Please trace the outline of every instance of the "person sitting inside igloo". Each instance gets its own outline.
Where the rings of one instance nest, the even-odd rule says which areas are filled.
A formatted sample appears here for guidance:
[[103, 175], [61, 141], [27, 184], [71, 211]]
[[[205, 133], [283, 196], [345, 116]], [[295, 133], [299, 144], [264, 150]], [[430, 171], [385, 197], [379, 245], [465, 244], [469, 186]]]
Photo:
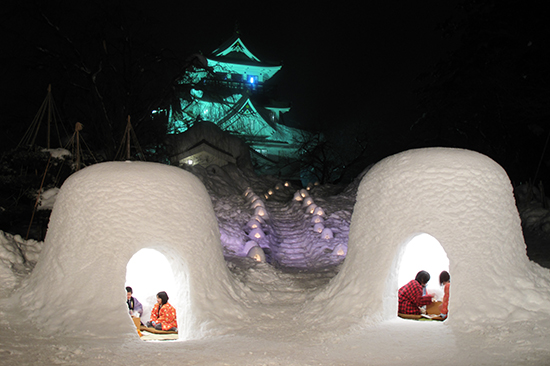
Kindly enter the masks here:
[[448, 306], [450, 294], [450, 274], [446, 271], [442, 271], [439, 278], [440, 280], [440, 285], [444, 287], [444, 294], [442, 303], [439, 307], [440, 313], [441, 318], [444, 319], [448, 316]]
[[157, 330], [168, 331], [173, 331], [177, 332], [177, 321], [176, 310], [172, 305], [167, 302], [169, 298], [166, 292], [162, 291], [156, 295], [157, 299], [157, 302], [152, 309], [150, 319], [147, 323], [147, 327], [152, 327]]
[[134, 297], [133, 296], [133, 291], [132, 287], [128, 286], [126, 287], [127, 295], [127, 303], [129, 310], [129, 312], [130, 316], [135, 317], [140, 319], [143, 314], [143, 307], [141, 303]]
[[398, 311], [399, 314], [414, 315], [420, 315], [422, 306], [431, 304], [433, 299], [434, 294], [428, 294], [426, 291], [426, 285], [430, 279], [430, 274], [426, 271], [423, 270], [418, 272], [414, 280], [411, 281], [400, 288], [398, 292], [398, 298], [399, 302]]

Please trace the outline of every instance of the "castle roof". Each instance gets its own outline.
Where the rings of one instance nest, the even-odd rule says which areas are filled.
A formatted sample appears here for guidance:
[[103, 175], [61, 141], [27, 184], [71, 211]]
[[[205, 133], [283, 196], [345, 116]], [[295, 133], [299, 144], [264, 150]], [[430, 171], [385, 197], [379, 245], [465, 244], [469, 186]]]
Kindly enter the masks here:
[[269, 78], [282, 68], [282, 63], [277, 63], [262, 61], [251, 52], [245, 45], [236, 31], [231, 37], [216, 49], [207, 58], [209, 67], [213, 67], [215, 71], [243, 73], [264, 74]]

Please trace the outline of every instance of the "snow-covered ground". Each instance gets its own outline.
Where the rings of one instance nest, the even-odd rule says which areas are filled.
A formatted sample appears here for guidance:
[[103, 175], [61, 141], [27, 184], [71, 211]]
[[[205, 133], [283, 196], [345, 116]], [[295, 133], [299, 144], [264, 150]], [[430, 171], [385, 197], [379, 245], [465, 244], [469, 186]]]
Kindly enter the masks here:
[[[207, 189], [218, 224], [224, 261], [237, 295], [232, 295], [237, 305], [211, 294], [212, 307], [227, 306], [228, 319], [205, 322], [202, 336], [170, 342], [142, 342], [132, 330], [130, 320], [126, 318], [128, 332], [120, 332], [118, 322], [91, 331], [81, 319], [94, 319], [94, 324], [112, 318], [112, 314], [101, 314], [107, 308], [100, 293], [79, 308], [67, 311], [65, 305], [72, 302], [72, 297], [89, 299], [90, 291], [95, 291], [94, 278], [76, 278], [80, 285], [61, 290], [56, 282], [74, 269], [69, 255], [62, 264], [53, 262], [39, 268], [44, 278], [29, 279], [45, 245], [55, 245], [48, 236], [46, 242], [26, 241], [20, 237], [0, 232], [0, 365], [104, 365], [145, 365], [157, 363], [167, 365], [425, 365], [429, 363], [451, 365], [550, 365], [550, 304], [541, 304], [542, 311], [526, 310], [520, 305], [514, 304], [508, 321], [503, 321], [501, 311], [465, 325], [451, 317], [446, 322], [413, 321], [397, 318], [369, 321], [353, 316], [367, 299], [357, 301], [351, 296], [340, 297], [345, 303], [336, 303], [342, 311], [313, 308], [325, 305], [321, 300], [330, 290], [360, 294], [362, 290], [352, 278], [360, 269], [352, 266], [337, 280], [344, 265], [353, 213], [361, 177], [347, 187], [313, 186], [308, 190], [281, 182], [272, 177], [260, 178], [229, 167], [206, 170], [196, 167], [193, 173], [201, 179]], [[548, 293], [548, 270], [528, 262], [526, 276]], [[49, 297], [69, 296], [59, 304], [58, 322], [51, 321], [51, 304], [30, 303]], [[510, 287], [497, 287], [505, 297], [514, 298], [517, 286], [530, 287], [529, 283], [518, 284], [510, 277]], [[159, 200], [159, 192], [150, 191], [150, 199], [136, 190], [136, 195], [147, 208]], [[70, 207], [66, 213], [59, 212], [54, 220], [64, 221], [53, 225], [55, 229], [67, 226]], [[89, 255], [116, 253], [116, 249], [97, 247], [90, 254], [89, 249], [81, 249]], [[531, 226], [539, 225], [545, 214], [539, 210], [529, 216]], [[488, 275], [480, 281], [490, 286], [500, 285], [501, 280]], [[124, 230], [115, 219], [114, 227], [106, 229], [108, 237]], [[53, 283], [49, 294], [38, 294], [33, 284], [46, 287]], [[154, 263], [145, 263], [140, 266], [154, 276]], [[124, 292], [121, 288], [119, 310], [125, 314]], [[65, 204], [73, 202], [68, 189], [63, 188]], [[468, 306], [483, 308], [486, 299], [481, 295], [478, 302]], [[451, 171], [438, 172], [441, 178], [454, 178]], [[471, 259], [471, 266], [485, 265], [483, 259]], [[537, 298], [529, 293], [524, 301], [536, 304]], [[140, 190], [148, 190], [144, 171]], [[100, 202], [96, 206], [106, 212], [109, 204]], [[140, 284], [130, 283], [137, 296]], [[83, 197], [95, 197], [92, 192], [80, 192]], [[178, 207], [168, 207], [167, 212], [177, 211]], [[325, 314], [334, 314], [331, 320], [324, 318]], [[124, 185], [123, 190], [132, 194], [132, 190]], [[62, 250], [72, 250], [68, 242]], [[73, 330], [71, 324], [84, 324]], [[113, 169], [115, 180], [120, 169]], [[57, 234], [61, 241], [69, 236]], [[265, 257], [269, 263], [255, 261]], [[97, 273], [98, 279], [106, 276], [102, 273]]]

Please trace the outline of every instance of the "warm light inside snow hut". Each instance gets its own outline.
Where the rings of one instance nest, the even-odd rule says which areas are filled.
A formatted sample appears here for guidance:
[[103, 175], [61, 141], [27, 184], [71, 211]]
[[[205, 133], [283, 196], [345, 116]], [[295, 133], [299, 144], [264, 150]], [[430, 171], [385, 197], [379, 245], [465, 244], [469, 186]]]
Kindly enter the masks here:
[[255, 215], [257, 215], [261, 217], [263, 217], [267, 216], [267, 214], [266, 210], [262, 207], [256, 207], [255, 211]]
[[251, 206], [251, 208], [255, 209], [257, 207], [263, 207], [264, 205], [264, 204], [261, 200], [257, 199], [259, 200], [254, 201]]
[[303, 200], [302, 208], [303, 206], [304, 208], [309, 206], [310, 205], [314, 203], [312, 202], [314, 202], [312, 197], [308, 197]]
[[320, 207], [318, 207], [314, 210], [313, 215], [322, 216], [324, 215], [324, 212], [322, 208]]
[[[176, 303], [178, 294], [177, 288], [171, 266], [167, 258], [157, 250], [145, 248], [134, 254], [128, 263], [126, 269], [126, 279], [125, 286], [130, 286], [133, 290], [133, 296], [139, 300], [143, 305], [144, 310], [142, 318], [143, 322], [148, 321], [152, 308], [156, 302], [156, 294], [161, 291], [166, 291], [169, 296], [169, 302]], [[126, 291], [121, 288], [121, 292]]]
[[424, 233], [415, 236], [407, 243], [404, 245], [398, 270], [398, 287], [401, 287], [416, 277], [416, 275], [419, 271], [424, 270], [430, 274], [430, 280], [426, 287], [429, 293], [435, 293], [439, 299], [442, 294], [442, 290], [439, 284], [439, 275], [444, 270], [449, 271], [449, 260], [445, 251], [437, 239], [428, 234]]
[[306, 210], [307, 213], [312, 214], [316, 211], [315, 210], [318, 206], [316, 204], [312, 203], [311, 206], [310, 204]]

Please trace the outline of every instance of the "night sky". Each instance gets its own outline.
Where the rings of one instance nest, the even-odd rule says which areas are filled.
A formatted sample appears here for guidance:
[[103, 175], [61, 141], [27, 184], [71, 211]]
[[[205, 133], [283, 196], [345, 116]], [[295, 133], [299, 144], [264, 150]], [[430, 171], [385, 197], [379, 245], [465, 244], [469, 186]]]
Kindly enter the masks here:
[[[326, 5], [297, 5], [292, 2], [277, 2], [261, 3], [256, 1], [192, 2], [159, 0], [155, 1], [111, 2], [139, 9], [147, 20], [143, 22], [144, 30], [161, 46], [169, 48], [181, 57], [197, 52], [208, 54], [230, 37], [237, 26], [246, 45], [261, 59], [284, 63], [283, 68], [272, 82], [278, 85], [280, 99], [292, 101], [292, 111], [286, 115], [286, 123], [299, 127], [312, 128], [337, 123], [367, 123], [375, 121], [391, 124], [411, 123], [419, 114], [413, 110], [415, 103], [414, 91], [419, 85], [414, 80], [420, 73], [429, 69], [453, 44], [434, 31], [436, 24], [448, 18], [456, 8], [456, 1], [429, 0], [415, 3], [400, 1], [361, 2], [357, 5], [345, 5], [333, 2]], [[37, 109], [50, 81], [37, 70], [17, 74], [3, 69], [4, 86], [2, 102], [4, 107], [15, 104], [14, 98], [24, 98], [36, 104], [27, 106], [32, 110]], [[12, 21], [3, 27], [5, 49], [20, 53], [22, 34], [32, 37], [33, 17], [18, 22], [12, 17], [27, 13], [4, 7], [2, 19]], [[75, 22], [86, 19], [86, 6], [73, 3], [66, 16]], [[64, 9], [63, 1], [53, 1], [51, 9]], [[91, 2], [87, 6], [109, 2]], [[8, 51], [2, 61], [11, 56]]]
[[[456, 1], [441, 1], [431, 0], [419, 2], [389, 1], [363, 2], [344, 6], [334, 2], [323, 5], [287, 5], [283, 2], [274, 2], [257, 8], [258, 2], [228, 2], [199, 16], [184, 17], [185, 12], [200, 14], [203, 6], [198, 4], [182, 6], [180, 11], [165, 13], [170, 15], [165, 34], [166, 40], [176, 47], [180, 44], [192, 52], [200, 51], [207, 54], [228, 38], [237, 24], [244, 42], [259, 58], [283, 63], [283, 68], [273, 81], [278, 84], [281, 98], [292, 102], [292, 110], [286, 117], [290, 124], [307, 127], [334, 122], [347, 123], [358, 121], [365, 123], [375, 120], [391, 123], [402, 123], [416, 119], [414, 90], [420, 85], [414, 81], [421, 72], [426, 71], [454, 45], [451, 41], [443, 39], [435, 29], [437, 24], [449, 18], [456, 9]], [[157, 9], [171, 9], [170, 1], [162, 1]]]
[[[9, 139], [16, 140], [21, 132], [12, 128], [15, 122], [27, 125], [32, 119], [45, 95], [47, 86], [51, 83], [57, 100], [69, 100], [59, 86], [78, 88], [71, 78], [78, 78], [78, 56], [68, 55], [63, 70], [47, 52], [57, 47], [61, 55], [70, 47], [63, 37], [69, 34], [79, 46], [79, 52], [96, 67], [101, 57], [109, 57], [100, 45], [106, 34], [107, 47], [120, 46], [116, 38], [121, 32], [101, 28], [122, 23], [147, 44], [170, 50], [180, 61], [197, 52], [208, 55], [231, 36], [237, 27], [245, 44], [261, 60], [283, 63], [283, 68], [270, 82], [278, 86], [278, 99], [292, 102], [292, 110], [284, 116], [284, 123], [292, 126], [332, 134], [335, 128], [345, 130], [349, 136], [368, 136], [368, 163], [373, 163], [391, 154], [415, 147], [440, 146], [466, 148], [486, 154], [503, 166], [516, 182], [541, 177], [538, 167], [548, 133], [547, 118], [548, 62], [550, 58], [547, 19], [535, 0], [520, 4], [519, 0], [449, 1], [427, 0], [419, 2], [393, 1], [362, 2], [351, 5], [344, 2], [308, 5], [296, 2], [221, 1], [205, 2], [124, 0], [112, 1], [100, 0], [81, 2], [62, 0], [50, 1], [30, 0], [26, 2], [10, 2], [0, 10], [0, 29], [5, 37], [0, 37], [2, 94], [0, 100], [3, 116], [0, 127], [11, 134]], [[436, 70], [435, 64], [455, 52], [446, 75], [437, 79], [425, 97], [428, 103], [419, 107], [420, 76]], [[485, 7], [484, 11], [473, 11], [464, 22], [467, 26], [451, 37], [445, 38], [437, 26], [451, 18], [458, 19], [465, 14], [458, 4]], [[74, 97], [68, 104], [74, 110], [69, 124], [88, 118], [87, 133], [95, 124], [106, 123], [89, 102], [81, 111]], [[133, 114], [143, 99], [135, 98], [132, 105], [126, 103], [110, 117], [124, 125], [126, 115]], [[59, 35], [40, 16], [45, 12], [61, 30]], [[113, 110], [125, 95], [113, 95], [110, 100]], [[547, 173], [544, 179], [550, 182], [550, 159], [541, 165]], [[110, 15], [109, 22], [95, 22], [104, 14]], [[110, 138], [112, 147], [119, 138], [116, 130]], [[142, 121], [150, 110], [141, 109]], [[429, 117], [417, 123], [425, 111]], [[146, 90], [141, 84], [132, 91]], [[41, 67], [36, 59], [45, 60]], [[458, 40], [458, 35], [471, 37]]]

